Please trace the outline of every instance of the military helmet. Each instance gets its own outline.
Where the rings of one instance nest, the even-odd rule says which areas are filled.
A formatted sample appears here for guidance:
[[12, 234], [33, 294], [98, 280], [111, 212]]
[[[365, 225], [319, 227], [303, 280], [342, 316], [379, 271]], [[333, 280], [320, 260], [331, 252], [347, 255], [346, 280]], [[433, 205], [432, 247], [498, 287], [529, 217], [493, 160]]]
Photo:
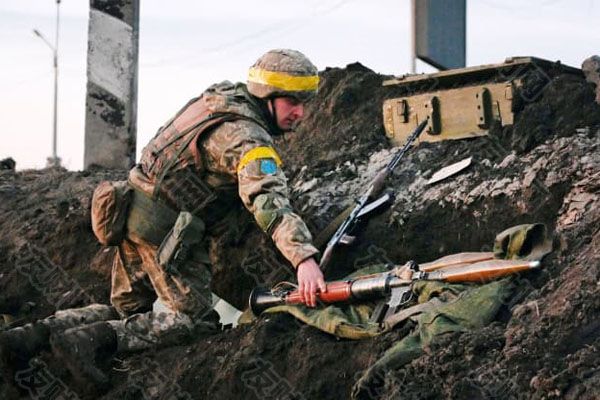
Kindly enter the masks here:
[[282, 96], [288, 96], [293, 97], [301, 101], [305, 101], [311, 98], [316, 94], [319, 81], [318, 71], [314, 64], [303, 54], [298, 51], [287, 49], [275, 49], [268, 52], [259, 58], [256, 62], [249, 70], [247, 85], [249, 92], [256, 97], [264, 99]]

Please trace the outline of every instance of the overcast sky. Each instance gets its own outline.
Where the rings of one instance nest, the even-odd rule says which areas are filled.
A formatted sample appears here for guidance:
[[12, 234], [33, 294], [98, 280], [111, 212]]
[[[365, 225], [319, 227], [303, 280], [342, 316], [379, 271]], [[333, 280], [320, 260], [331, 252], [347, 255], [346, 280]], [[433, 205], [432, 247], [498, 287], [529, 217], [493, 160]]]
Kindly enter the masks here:
[[[272, 48], [295, 48], [307, 54], [320, 69], [330, 66], [340, 67], [358, 61], [377, 72], [400, 75], [408, 72], [410, 64], [409, 0], [265, 0], [259, 1], [141, 0], [138, 119], [138, 153], [165, 120], [169, 118], [190, 98], [200, 93], [210, 84], [221, 80], [244, 81], [247, 69], [261, 54]], [[13, 156], [19, 169], [43, 167], [51, 151], [53, 76], [51, 50], [31, 30], [36, 27], [53, 42], [56, 0], [0, 0], [0, 114], [2, 123], [0, 158]], [[467, 66], [501, 62], [508, 56], [529, 55], [555, 60], [578, 67], [587, 56], [600, 53], [600, 5], [592, 0], [529, 0], [468, 0], [467, 5]], [[88, 7], [88, 0], [61, 0], [58, 154], [67, 168], [77, 170], [83, 167], [84, 118]], [[419, 72], [427, 68], [419, 64]]]

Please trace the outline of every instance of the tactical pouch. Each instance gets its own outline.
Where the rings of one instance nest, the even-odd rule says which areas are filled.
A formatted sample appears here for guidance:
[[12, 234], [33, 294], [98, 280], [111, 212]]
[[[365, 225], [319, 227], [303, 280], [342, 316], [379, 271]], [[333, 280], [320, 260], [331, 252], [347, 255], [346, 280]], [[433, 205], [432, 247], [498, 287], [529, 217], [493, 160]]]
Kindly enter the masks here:
[[132, 196], [132, 189], [128, 186], [127, 181], [119, 181], [115, 182], [103, 181], [99, 185], [95, 190], [92, 199], [91, 209], [92, 229], [99, 242], [107, 246], [117, 245], [125, 238], [127, 215]]
[[174, 225], [162, 242], [157, 252], [156, 258], [158, 263], [166, 270], [170, 270], [175, 269], [189, 258], [194, 246], [198, 245], [203, 240], [205, 229], [205, 223], [199, 218], [186, 211], [181, 211]]

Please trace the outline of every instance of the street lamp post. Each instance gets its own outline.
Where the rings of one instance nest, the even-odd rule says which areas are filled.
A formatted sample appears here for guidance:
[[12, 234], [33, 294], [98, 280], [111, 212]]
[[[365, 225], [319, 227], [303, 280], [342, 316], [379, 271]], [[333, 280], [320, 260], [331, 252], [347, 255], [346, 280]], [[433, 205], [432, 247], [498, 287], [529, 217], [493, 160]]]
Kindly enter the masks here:
[[56, 19], [55, 42], [53, 46], [37, 29], [33, 29], [34, 34], [39, 37], [49, 46], [53, 53], [54, 83], [53, 115], [53, 129], [52, 152], [52, 156], [47, 158], [47, 167], [57, 167], [61, 165], [61, 160], [57, 155], [57, 115], [58, 81], [58, 54], [59, 32], [59, 7], [61, 0], [56, 0]]

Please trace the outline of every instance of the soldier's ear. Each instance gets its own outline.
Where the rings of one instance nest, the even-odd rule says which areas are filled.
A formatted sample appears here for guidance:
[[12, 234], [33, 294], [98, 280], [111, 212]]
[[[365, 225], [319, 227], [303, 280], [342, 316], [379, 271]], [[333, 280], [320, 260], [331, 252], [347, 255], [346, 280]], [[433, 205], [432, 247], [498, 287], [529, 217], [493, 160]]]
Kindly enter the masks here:
[[272, 116], [273, 115], [274, 115], [275, 106], [273, 98], [269, 98], [268, 100], [267, 98], [267, 107]]

